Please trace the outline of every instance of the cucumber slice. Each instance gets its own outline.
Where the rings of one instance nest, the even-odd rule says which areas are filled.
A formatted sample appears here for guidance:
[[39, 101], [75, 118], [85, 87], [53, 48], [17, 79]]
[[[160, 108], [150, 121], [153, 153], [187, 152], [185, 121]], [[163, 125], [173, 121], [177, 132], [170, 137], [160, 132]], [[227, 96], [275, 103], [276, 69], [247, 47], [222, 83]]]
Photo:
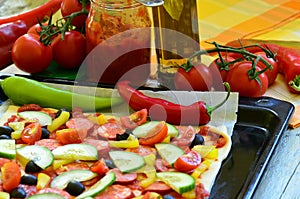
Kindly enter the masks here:
[[115, 165], [122, 173], [135, 171], [135, 170], [139, 169], [145, 165], [145, 161], [143, 157], [137, 154], [132, 152], [122, 151], [110, 151], [109, 154], [112, 160]]
[[65, 189], [70, 181], [74, 180], [80, 182], [89, 180], [97, 176], [97, 174], [89, 170], [71, 170], [61, 174], [53, 179], [50, 185], [53, 188], [57, 188], [61, 190]]
[[105, 190], [106, 188], [115, 182], [116, 178], [116, 176], [114, 172], [109, 172], [95, 184], [89, 188], [89, 189], [78, 196], [74, 199], [84, 199], [88, 197], [94, 196]]
[[37, 121], [39, 122], [41, 126], [46, 126], [51, 124], [52, 123], [52, 119], [51, 116], [46, 113], [39, 111], [22, 111], [24, 112], [19, 112], [18, 115], [22, 118], [26, 120], [32, 120]]
[[0, 157], [11, 159], [14, 159], [16, 156], [16, 147], [15, 140], [11, 139], [2, 139], [4, 140], [0, 140]]
[[158, 179], [159, 179], [168, 185], [175, 191], [180, 194], [190, 191], [192, 191], [195, 187], [195, 181], [193, 177], [185, 173], [179, 172], [160, 172], [156, 174]]
[[22, 164], [25, 166], [30, 160], [34, 161], [36, 165], [38, 165], [40, 168], [45, 169], [52, 165], [52, 163], [54, 159], [53, 155], [49, 149], [47, 147], [35, 145], [29, 145], [17, 149], [17, 158], [20, 162]]
[[43, 193], [39, 194], [36, 194], [29, 197], [27, 198], [30, 199], [65, 199], [64, 197], [56, 193]]
[[184, 154], [184, 151], [180, 148], [172, 144], [166, 143], [157, 143], [159, 144], [155, 144], [155, 149], [156, 147], [157, 151], [161, 157], [165, 160], [172, 166], [178, 158], [179, 157], [183, 154]]
[[55, 159], [59, 159], [78, 160], [85, 160], [87, 161], [98, 160], [98, 153], [97, 148], [91, 145], [87, 144], [69, 144], [67, 145], [61, 146], [57, 148], [52, 151], [53, 154]]
[[[135, 128], [132, 132], [135, 136], [139, 138], [143, 138], [147, 136], [147, 132], [148, 133], [150, 129], [152, 129], [157, 125], [158, 125], [160, 121], [149, 121]], [[177, 137], [179, 132], [178, 133], [178, 129], [174, 126], [168, 123], [166, 123], [168, 128], [168, 135], [171, 137]]]

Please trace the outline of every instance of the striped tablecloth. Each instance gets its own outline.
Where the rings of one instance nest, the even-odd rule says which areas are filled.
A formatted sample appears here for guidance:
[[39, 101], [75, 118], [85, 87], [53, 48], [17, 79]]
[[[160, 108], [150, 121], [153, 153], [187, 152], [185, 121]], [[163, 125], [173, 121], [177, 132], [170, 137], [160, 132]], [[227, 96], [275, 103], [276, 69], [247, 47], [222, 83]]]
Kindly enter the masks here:
[[199, 17], [199, 25], [202, 44], [205, 45], [204, 41], [215, 41], [223, 44], [231, 40], [246, 38], [251, 39], [251, 38], [271, 40], [300, 41], [300, 0], [224, 0], [220, 1], [214, 0], [197, 0]]

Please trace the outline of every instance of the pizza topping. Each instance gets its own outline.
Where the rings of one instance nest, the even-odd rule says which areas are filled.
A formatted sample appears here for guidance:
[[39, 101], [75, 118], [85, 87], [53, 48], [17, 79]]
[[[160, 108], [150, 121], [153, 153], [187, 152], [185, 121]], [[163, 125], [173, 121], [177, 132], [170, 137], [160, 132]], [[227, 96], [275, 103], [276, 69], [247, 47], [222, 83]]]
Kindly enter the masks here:
[[73, 181], [70, 181], [65, 189], [69, 194], [73, 196], [77, 196], [81, 194], [84, 190], [85, 192], [85, 187], [82, 183], [75, 180], [71, 180]]
[[17, 149], [17, 159], [22, 165], [26, 165], [28, 162], [32, 161], [38, 166], [43, 169], [47, 168], [52, 165], [53, 159], [54, 161], [53, 155], [49, 149], [45, 147], [36, 145], [28, 145]]
[[11, 159], [14, 159], [16, 156], [15, 144], [15, 140], [9, 139], [0, 139], [0, 157]]
[[201, 157], [199, 153], [197, 151], [193, 150], [187, 153], [182, 155], [178, 158], [177, 159], [174, 164], [174, 168], [180, 171], [188, 173], [192, 171], [196, 168], [201, 164]]
[[69, 171], [62, 173], [56, 177], [52, 180], [50, 186], [53, 188], [57, 188], [62, 190], [66, 188], [69, 182], [74, 181], [74, 180], [77, 181], [81, 182], [82, 181], [86, 181], [91, 179], [97, 176], [97, 174], [89, 170], [72, 170], [70, 171]]
[[180, 148], [172, 144], [164, 143], [158, 143], [160, 144], [156, 144], [155, 147], [157, 149], [158, 153], [163, 159], [167, 161], [169, 165], [173, 166], [176, 161], [180, 156], [184, 154], [184, 151]]
[[26, 174], [22, 175], [21, 179], [20, 184], [31, 185], [36, 185], [37, 183], [37, 177], [34, 175], [29, 174]]
[[21, 173], [20, 166], [15, 162], [11, 162], [13, 161], [5, 163], [1, 168], [2, 184], [4, 190], [8, 192], [10, 192], [15, 188], [18, 186], [21, 180]]
[[131, 152], [123, 151], [111, 151], [110, 150], [109, 155], [112, 160], [114, 164], [122, 173], [131, 172], [136, 170], [144, 166], [145, 164], [144, 158], [141, 156], [137, 154]]
[[169, 185], [173, 190], [180, 194], [190, 191], [192, 191], [195, 187], [195, 182], [194, 178], [189, 175], [185, 173], [179, 172], [159, 172], [158, 174], [157, 172], [157, 177], [162, 181]]
[[94, 196], [103, 191], [108, 187], [114, 183], [116, 179], [116, 176], [114, 172], [109, 172], [95, 184], [87, 190], [75, 198], [78, 199], [83, 199], [92, 196]]
[[53, 156], [54, 154], [55, 159], [60, 159], [79, 160], [87, 160], [85, 161], [94, 160], [98, 160], [98, 152], [96, 148], [96, 147], [93, 146], [88, 144], [67, 144], [69, 145], [64, 145], [57, 148], [52, 151]]
[[24, 104], [24, 105], [19, 107], [17, 111], [17, 112], [30, 111], [41, 111], [42, 109], [42, 107], [40, 105], [36, 104]]
[[[101, 113], [83, 113], [80, 108], [74, 108], [71, 119], [69, 111], [47, 108], [48, 112], [43, 107], [41, 111], [30, 111], [26, 110], [9, 118], [6, 123], [7, 127], [2, 128], [2, 135], [10, 134], [13, 139], [0, 140], [0, 157], [15, 159], [24, 171], [38, 177], [38, 181], [17, 185], [24, 189], [28, 197], [47, 198], [52, 197], [56, 198], [56, 194], [62, 195], [66, 198], [83, 198], [94, 197], [98, 199], [108, 197], [123, 198], [164, 197], [168, 195], [178, 198], [197, 198], [199, 194], [208, 194], [203, 186], [198, 185], [204, 172], [209, 171], [212, 164], [219, 159], [220, 150], [229, 143], [227, 137], [209, 126], [201, 126], [198, 133], [196, 127], [188, 126], [175, 126], [163, 121], [144, 121], [145, 111], [137, 112], [123, 118], [130, 120], [136, 127], [132, 128], [127, 126], [120, 118], [108, 116]], [[38, 116], [51, 118], [51, 123], [43, 127], [45, 132], [43, 137], [41, 125], [38, 121]], [[0, 166], [12, 160], [1, 158]], [[22, 113], [29, 114], [31, 118], [22, 116]], [[0, 184], [0, 190], [3, 185], [3, 180]], [[21, 179], [26, 178], [26, 173]], [[60, 112], [55, 118], [54, 115]], [[101, 122], [98, 121], [101, 115]], [[49, 192], [54, 192], [52, 196]]]
[[143, 109], [138, 111], [137, 111], [128, 116], [124, 116], [120, 118], [120, 120], [123, 126], [126, 128], [131, 130], [144, 123], [147, 121], [148, 112], [147, 109]]
[[19, 116], [25, 120], [34, 122], [38, 122], [41, 126], [46, 126], [51, 124], [52, 122], [52, 117], [48, 114], [44, 112], [38, 111], [22, 111], [24, 112], [19, 112], [18, 115]]

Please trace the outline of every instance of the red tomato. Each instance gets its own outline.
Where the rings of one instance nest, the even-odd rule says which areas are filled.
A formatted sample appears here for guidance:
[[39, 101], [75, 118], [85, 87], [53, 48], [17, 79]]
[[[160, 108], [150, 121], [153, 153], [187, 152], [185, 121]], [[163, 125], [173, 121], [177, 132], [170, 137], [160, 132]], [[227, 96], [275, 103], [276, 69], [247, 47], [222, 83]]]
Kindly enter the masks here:
[[105, 173], [109, 171], [109, 169], [106, 164], [103, 158], [102, 158], [91, 165], [90, 170], [96, 173], [101, 176], [105, 174]]
[[64, 129], [56, 131], [56, 139], [60, 141], [63, 144], [82, 143], [85, 138], [86, 138], [87, 134], [87, 130], [85, 129], [72, 129], [66, 128], [68, 129]]
[[28, 144], [33, 144], [37, 141], [41, 139], [42, 133], [41, 125], [38, 123], [32, 123], [28, 125], [26, 125], [21, 134], [21, 137], [22, 141]]
[[[268, 87], [268, 79], [265, 73], [260, 74], [257, 78], [260, 80], [260, 84], [256, 79], [250, 79], [249, 74], [248, 74], [250, 69], [251, 71], [252, 67], [252, 62], [248, 61], [244, 61], [246, 62], [240, 62], [235, 64], [235, 65], [228, 73], [226, 80], [230, 85], [231, 89], [231, 91], [235, 92], [239, 92], [240, 97], [241, 96], [248, 97], [259, 97], [263, 95], [266, 91]], [[261, 70], [257, 65], [256, 67], [256, 71], [260, 71]]]
[[0, 158], [0, 168], [6, 163], [11, 161], [11, 160], [4, 158]]
[[168, 133], [168, 128], [166, 122], [162, 121], [161, 120], [156, 126], [151, 129], [150, 128], [146, 136], [147, 137], [141, 138], [139, 140], [139, 142], [141, 145], [152, 146], [157, 143], [162, 142], [164, 140]]
[[21, 178], [21, 173], [19, 165], [15, 162], [11, 162], [13, 161], [5, 163], [1, 169], [2, 175], [2, 181], [3, 189], [8, 192], [12, 191], [15, 188], [19, 185]]
[[[268, 61], [268, 63], [273, 67], [265, 71], [266, 74], [268, 78], [268, 84], [269, 86], [273, 84], [274, 83], [279, 72], [279, 68], [276, 60], [273, 59], [266, 56], [265, 52], [259, 52], [255, 53], [255, 54], [260, 56], [267, 61]], [[267, 67], [266, 66], [266, 65], [260, 61], [259, 63], [258, 61], [258, 64], [262, 69]]]
[[207, 91], [211, 89], [213, 81], [213, 76], [211, 70], [205, 65], [201, 63], [199, 63], [192, 67], [190, 71], [186, 72], [184, 68], [179, 68], [177, 72], [175, 74], [174, 81], [175, 87], [177, 90], [200, 91]]
[[34, 34], [25, 34], [17, 39], [13, 46], [12, 51], [12, 59], [15, 65], [21, 70], [28, 73], [36, 73], [41, 72], [47, 68], [51, 63], [53, 56], [52, 50], [50, 46], [46, 46], [42, 44], [39, 40], [39, 36]]
[[131, 130], [144, 123], [147, 121], [147, 117], [148, 113], [147, 109], [143, 109], [139, 111], [137, 111], [129, 116], [125, 116], [120, 118], [120, 120], [123, 126], [126, 128]]
[[[63, 17], [66, 17], [70, 15], [75, 12], [78, 12], [82, 10], [82, 5], [79, 0], [63, 0], [62, 4], [61, 5], [61, 12]], [[83, 14], [83, 15], [78, 16], [74, 18], [73, 19], [71, 23], [72, 25], [76, 26], [77, 29], [79, 29], [85, 26], [85, 23], [87, 18], [87, 14]], [[85, 7], [88, 12], [90, 8], [90, 4], [89, 4]]]
[[60, 34], [54, 40], [52, 44], [54, 61], [58, 63], [60, 67], [70, 69], [78, 68], [81, 64], [85, 58], [86, 54], [86, 43], [84, 35], [77, 31], [70, 31], [65, 33], [65, 36], [63, 41]]
[[194, 170], [196, 168], [201, 164], [201, 158], [200, 154], [196, 151], [194, 150], [192, 150], [186, 154], [182, 155], [176, 160], [174, 164], [174, 168], [178, 170], [178, 171], [185, 172], [190, 172]]
[[233, 57], [225, 56], [227, 57], [223, 58], [225, 62], [223, 64], [222, 61], [221, 62], [220, 58], [218, 58], [211, 63], [209, 67], [211, 70], [213, 74], [213, 79], [214, 79], [220, 75], [224, 83], [226, 81], [226, 77], [228, 72], [232, 67], [235, 64], [231, 64], [227, 65], [229, 61], [230, 62], [231, 62], [235, 60]]

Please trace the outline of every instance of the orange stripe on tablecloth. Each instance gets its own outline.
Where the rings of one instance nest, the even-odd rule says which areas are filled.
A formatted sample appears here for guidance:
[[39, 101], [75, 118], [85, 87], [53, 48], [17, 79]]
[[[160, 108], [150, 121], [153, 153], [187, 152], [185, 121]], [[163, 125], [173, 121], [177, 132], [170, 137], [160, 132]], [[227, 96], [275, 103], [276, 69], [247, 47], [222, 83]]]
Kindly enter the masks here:
[[[300, 1], [293, 0], [273, 8], [261, 14], [232, 27], [223, 32], [214, 38], [210, 39], [210, 41], [216, 41], [220, 43], [224, 44], [232, 40], [235, 40], [241, 38], [251, 38], [260, 34], [268, 32], [275, 29], [277, 27], [283, 25], [296, 18], [300, 17]], [[202, 42], [203, 47], [206, 47], [205, 43]]]

